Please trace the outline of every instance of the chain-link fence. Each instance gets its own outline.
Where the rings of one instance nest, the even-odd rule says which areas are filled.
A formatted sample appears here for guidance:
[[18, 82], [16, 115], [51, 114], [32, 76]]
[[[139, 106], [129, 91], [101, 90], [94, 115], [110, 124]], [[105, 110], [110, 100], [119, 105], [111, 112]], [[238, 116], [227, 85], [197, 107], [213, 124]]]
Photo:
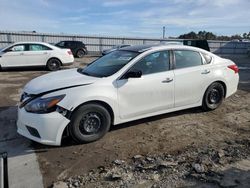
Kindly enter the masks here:
[[[114, 37], [94, 36], [76, 35], [54, 34], [41, 33], [31, 32], [18, 32], [0, 31], [0, 49], [12, 43], [17, 42], [28, 41], [32, 41], [52, 43], [56, 43], [63, 40], [67, 40], [82, 41], [86, 45], [89, 52], [99, 53], [103, 50], [111, 47], [115, 45], [124, 44], [136, 45], [147, 44], [155, 44], [160, 42], [169, 41], [184, 41], [181, 39], [171, 39], [149, 38], [143, 38], [121, 37]], [[247, 54], [247, 49], [250, 45], [250, 42], [220, 41], [208, 41], [211, 52], [219, 54]]]

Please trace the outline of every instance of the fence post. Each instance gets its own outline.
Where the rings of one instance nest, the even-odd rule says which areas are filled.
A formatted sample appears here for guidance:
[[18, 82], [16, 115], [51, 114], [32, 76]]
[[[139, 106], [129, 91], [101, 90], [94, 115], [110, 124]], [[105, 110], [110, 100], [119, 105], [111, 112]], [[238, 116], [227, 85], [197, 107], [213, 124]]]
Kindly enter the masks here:
[[76, 36], [72, 36], [72, 41], [75, 41], [76, 40]]
[[7, 41], [8, 43], [12, 43], [11, 36], [11, 34], [9, 32], [7, 35]]
[[0, 188], [4, 188], [4, 170], [3, 163], [3, 159], [1, 156], [0, 161]]
[[99, 41], [99, 51], [101, 54], [103, 47], [102, 45], [103, 41], [103, 40], [100, 36]]
[[219, 50], [220, 54], [222, 54], [222, 48], [221, 50], [222, 42], [219, 42], [220, 45]]
[[8, 158], [7, 153], [3, 153], [1, 154], [0, 155], [0, 188], [9, 188], [8, 175]]
[[45, 36], [43, 35], [41, 35], [41, 41], [44, 42], [45, 42]]
[[235, 56], [236, 52], [237, 44], [238, 43], [234, 42], [234, 46], [233, 53]]

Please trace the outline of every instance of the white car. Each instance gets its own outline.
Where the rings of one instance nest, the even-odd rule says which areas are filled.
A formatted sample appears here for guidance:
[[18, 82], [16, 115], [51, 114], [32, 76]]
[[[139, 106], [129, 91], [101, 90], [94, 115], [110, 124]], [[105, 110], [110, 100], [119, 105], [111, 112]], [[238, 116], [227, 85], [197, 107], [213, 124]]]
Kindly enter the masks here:
[[47, 43], [39, 42], [18, 42], [20, 43], [15, 43], [5, 48], [0, 51], [0, 68], [22, 67], [41, 66], [46, 66], [48, 70], [54, 71], [60, 69], [61, 66], [68, 65], [72, 64], [74, 62], [74, 58], [72, 53], [70, 49], [61, 49], [55, 46], [51, 45]]
[[162, 46], [135, 46], [123, 48], [106, 55], [98, 59], [84, 68], [65, 70], [47, 74], [34, 79], [27, 84], [24, 89], [18, 111], [18, 122], [17, 120], [18, 133], [28, 138], [41, 143], [51, 145], [60, 145], [63, 133], [68, 133], [76, 142], [81, 143], [90, 142], [99, 139], [109, 130], [111, 125], [115, 125], [134, 120], [175, 111], [200, 106], [205, 110], [214, 110], [222, 103], [223, 99], [228, 97], [236, 92], [239, 80], [238, 67], [230, 60], [221, 58], [211, 53], [198, 48], [176, 45], [164, 45]]

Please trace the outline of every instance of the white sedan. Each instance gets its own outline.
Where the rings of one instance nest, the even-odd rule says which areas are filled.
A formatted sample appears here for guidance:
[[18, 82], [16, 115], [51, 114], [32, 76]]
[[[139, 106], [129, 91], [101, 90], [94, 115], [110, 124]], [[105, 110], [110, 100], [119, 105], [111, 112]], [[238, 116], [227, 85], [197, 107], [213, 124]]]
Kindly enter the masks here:
[[41, 66], [46, 66], [48, 70], [54, 71], [60, 69], [61, 66], [73, 64], [74, 58], [70, 49], [61, 49], [55, 46], [51, 45], [47, 43], [39, 42], [18, 42], [20, 43], [15, 43], [5, 48], [0, 51], [0, 68], [22, 67]]
[[30, 139], [44, 144], [55, 145], [60, 145], [63, 133], [68, 133], [76, 142], [81, 143], [91, 142], [101, 138], [109, 130], [111, 125], [115, 125], [138, 119], [184, 109], [200, 106], [205, 110], [213, 110], [220, 106], [223, 100], [236, 92], [239, 80], [238, 67], [230, 60], [221, 58], [211, 53], [201, 49], [187, 46], [166, 45], [164, 46], [135, 46], [123, 48], [106, 55], [98, 59], [84, 68], [65, 70], [47, 74], [34, 79], [25, 86], [20, 105], [18, 109], [18, 122], [17, 120], [18, 133]]

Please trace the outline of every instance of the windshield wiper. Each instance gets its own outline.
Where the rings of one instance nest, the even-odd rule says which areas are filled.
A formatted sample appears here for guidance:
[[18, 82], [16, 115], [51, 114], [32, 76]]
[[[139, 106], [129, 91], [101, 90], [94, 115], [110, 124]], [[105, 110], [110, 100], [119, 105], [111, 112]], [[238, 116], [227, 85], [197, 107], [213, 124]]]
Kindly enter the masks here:
[[82, 68], [78, 68], [77, 71], [79, 73], [87, 75], [91, 75], [89, 73], [85, 72], [84, 73]]
[[82, 68], [78, 68], [77, 71], [78, 73], [89, 76], [95, 76], [87, 72], [83, 71], [83, 69]]
[[78, 68], [77, 71], [78, 72], [81, 74], [82, 74], [93, 77], [97, 77], [101, 78], [102, 77], [107, 77], [105, 75], [93, 74], [94, 73], [91, 74], [82, 70], [85, 70], [81, 68]]
[[88, 76], [93, 76], [89, 74], [90, 73], [84, 72], [82, 71], [81, 73]]

